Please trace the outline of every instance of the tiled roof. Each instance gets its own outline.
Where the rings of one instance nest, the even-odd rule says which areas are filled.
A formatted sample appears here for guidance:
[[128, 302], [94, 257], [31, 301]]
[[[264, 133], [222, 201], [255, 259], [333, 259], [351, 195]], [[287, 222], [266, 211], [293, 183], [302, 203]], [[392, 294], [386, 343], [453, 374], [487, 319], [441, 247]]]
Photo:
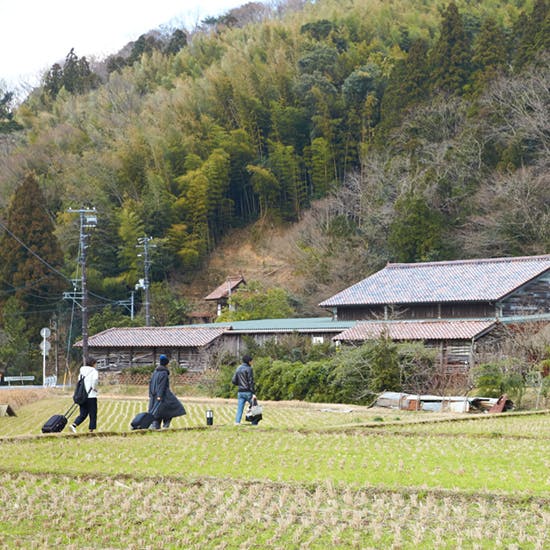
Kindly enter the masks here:
[[213, 301], [228, 297], [230, 293], [234, 290], [241, 284], [246, 282], [242, 276], [235, 277], [229, 277], [218, 287], [203, 299], [209, 301]]
[[[100, 347], [118, 348], [139, 347], [202, 347], [209, 344], [224, 333], [228, 329], [224, 327], [202, 327], [187, 326], [183, 327], [143, 327], [111, 328], [88, 338], [88, 344], [89, 348]], [[78, 342], [75, 346], [81, 346], [82, 342]]]
[[495, 301], [501, 299], [529, 281], [550, 270], [550, 254], [541, 256], [501, 258], [408, 264], [388, 264], [385, 268], [324, 301], [318, 304], [322, 307], [353, 305], [409, 304], [416, 303], [441, 302]]
[[378, 338], [385, 333], [391, 340], [469, 340], [480, 336], [497, 324], [495, 320], [437, 320], [435, 321], [391, 321], [385, 322], [371, 321], [359, 322], [353, 327], [344, 331], [333, 339], [343, 341], [361, 341]]

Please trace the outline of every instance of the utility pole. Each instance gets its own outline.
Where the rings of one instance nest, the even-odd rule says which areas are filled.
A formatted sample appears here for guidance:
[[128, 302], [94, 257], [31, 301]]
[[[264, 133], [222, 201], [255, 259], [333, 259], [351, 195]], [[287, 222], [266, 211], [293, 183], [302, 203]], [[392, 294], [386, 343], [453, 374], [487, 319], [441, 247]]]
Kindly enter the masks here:
[[150, 327], [150, 295], [149, 291], [150, 271], [151, 262], [150, 257], [150, 248], [155, 248], [155, 244], [150, 244], [152, 237], [139, 237], [137, 247], [143, 249], [142, 253], [138, 254], [138, 257], [143, 257], [144, 267], [144, 278], [139, 280], [139, 282], [136, 286], [136, 288], [142, 288], [145, 293], [145, 325]]
[[74, 280], [75, 289], [73, 293], [64, 293], [64, 298], [72, 299], [76, 302], [80, 297], [81, 305], [80, 303], [82, 318], [82, 354], [83, 364], [87, 364], [88, 360], [88, 298], [86, 268], [86, 255], [88, 234], [85, 230], [96, 227], [97, 223], [96, 208], [89, 209], [83, 208], [81, 209], [68, 209], [68, 213], [78, 213], [80, 217], [79, 250], [80, 254], [81, 274], [80, 287], [82, 288], [79, 296], [76, 290], [76, 285]]

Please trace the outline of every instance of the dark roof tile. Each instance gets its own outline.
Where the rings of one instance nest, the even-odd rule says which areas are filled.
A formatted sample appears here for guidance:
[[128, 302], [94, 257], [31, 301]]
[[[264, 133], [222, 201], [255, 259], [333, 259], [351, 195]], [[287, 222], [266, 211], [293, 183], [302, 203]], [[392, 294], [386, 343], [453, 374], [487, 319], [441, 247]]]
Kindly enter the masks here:
[[541, 256], [500, 258], [407, 264], [389, 264], [382, 270], [351, 286], [319, 304], [322, 307], [363, 305], [404, 304], [439, 302], [495, 301], [501, 299], [521, 286], [550, 269], [550, 254]]

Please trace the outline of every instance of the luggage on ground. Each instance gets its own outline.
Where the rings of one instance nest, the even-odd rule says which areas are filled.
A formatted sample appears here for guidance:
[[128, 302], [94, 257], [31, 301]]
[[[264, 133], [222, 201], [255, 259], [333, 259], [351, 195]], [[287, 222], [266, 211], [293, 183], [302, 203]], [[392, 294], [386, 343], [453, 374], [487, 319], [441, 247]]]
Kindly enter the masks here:
[[152, 423], [155, 419], [154, 415], [148, 412], [142, 412], [137, 414], [131, 422], [131, 426], [132, 430], [143, 429], [148, 429]]
[[78, 406], [77, 404], [72, 404], [65, 414], [56, 414], [49, 418], [45, 423], [42, 428], [42, 433], [57, 433], [62, 432], [66, 425], [70, 416], [71, 416]]
[[262, 406], [258, 404], [257, 398], [254, 398], [249, 408], [246, 413], [245, 418], [246, 421], [250, 422], [255, 425], [259, 423], [259, 422], [263, 417], [263, 411]]

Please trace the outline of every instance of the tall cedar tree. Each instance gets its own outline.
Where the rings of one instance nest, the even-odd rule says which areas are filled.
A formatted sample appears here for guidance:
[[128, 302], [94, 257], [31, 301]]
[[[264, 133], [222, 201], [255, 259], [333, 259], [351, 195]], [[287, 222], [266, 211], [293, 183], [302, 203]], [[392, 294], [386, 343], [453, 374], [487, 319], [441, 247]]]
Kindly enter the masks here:
[[514, 57], [514, 68], [518, 71], [536, 60], [538, 55], [544, 51], [549, 49], [550, 45], [549, 29], [550, 23], [550, 3], [546, 0], [536, 0], [533, 6], [533, 10], [529, 16], [522, 14], [517, 23], [514, 30], [519, 37]]
[[455, 4], [451, 2], [443, 15], [439, 38], [430, 56], [430, 62], [432, 69], [432, 85], [435, 92], [441, 92], [453, 94], [462, 94], [470, 76], [470, 61], [471, 57], [470, 44], [464, 28], [462, 19]]
[[38, 339], [41, 326], [47, 325], [55, 306], [55, 302], [61, 298], [61, 292], [65, 285], [61, 276], [53, 270], [60, 270], [64, 258], [54, 231], [54, 225], [45, 208], [45, 198], [34, 175], [29, 174], [15, 191], [7, 215], [7, 229], [0, 239], [0, 307], [4, 307], [6, 300], [14, 295], [25, 316], [27, 336], [31, 339]]
[[504, 72], [507, 64], [506, 38], [503, 30], [496, 22], [493, 18], [489, 18], [484, 21], [478, 34], [474, 42], [472, 60], [475, 71], [472, 76], [474, 84], [474, 88], [480, 92], [484, 90], [486, 83], [498, 76], [500, 72]]
[[429, 73], [427, 52], [428, 48], [427, 42], [421, 38], [413, 42], [405, 59], [398, 62], [393, 69], [382, 100], [381, 109], [382, 125], [380, 130], [385, 130], [399, 125], [406, 109], [426, 99], [428, 94]]

